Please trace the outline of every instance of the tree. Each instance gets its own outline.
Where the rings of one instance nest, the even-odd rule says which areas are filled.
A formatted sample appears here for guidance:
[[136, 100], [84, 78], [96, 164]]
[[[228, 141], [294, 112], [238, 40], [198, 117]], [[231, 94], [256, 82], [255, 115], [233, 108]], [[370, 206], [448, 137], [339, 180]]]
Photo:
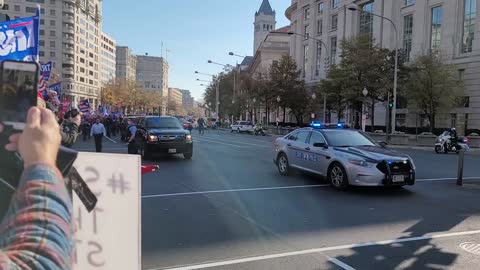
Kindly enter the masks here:
[[340, 69], [334, 64], [330, 69], [327, 75], [327, 79], [325, 79], [320, 82], [320, 86], [317, 91], [318, 96], [325, 96], [327, 100], [327, 108], [330, 116], [332, 111], [336, 112], [338, 117], [339, 122], [344, 116], [344, 111], [347, 103], [347, 99], [345, 94], [348, 90], [348, 85], [346, 82], [345, 78], [348, 77], [344, 69]]
[[279, 62], [273, 63], [270, 69], [270, 89], [271, 89], [269, 97], [272, 99], [278, 95], [281, 99], [281, 103], [284, 108], [289, 108], [296, 118], [298, 124], [303, 124], [303, 117], [311, 107], [311, 101], [307, 92], [304, 81], [300, 79], [301, 71], [298, 69], [294, 59], [287, 55], [283, 55]]
[[175, 114], [178, 107], [178, 104], [173, 100], [169, 99], [167, 103], [167, 113], [170, 115]]
[[436, 54], [432, 54], [418, 57], [412, 64], [410, 75], [407, 86], [408, 91], [407, 95], [408, 99], [411, 104], [416, 104], [418, 108], [422, 110], [428, 118], [430, 124], [429, 128], [431, 133], [435, 127], [435, 118], [438, 112], [454, 107], [458, 98], [463, 95], [463, 82], [459, 80], [455, 68], [451, 65], [444, 63]]

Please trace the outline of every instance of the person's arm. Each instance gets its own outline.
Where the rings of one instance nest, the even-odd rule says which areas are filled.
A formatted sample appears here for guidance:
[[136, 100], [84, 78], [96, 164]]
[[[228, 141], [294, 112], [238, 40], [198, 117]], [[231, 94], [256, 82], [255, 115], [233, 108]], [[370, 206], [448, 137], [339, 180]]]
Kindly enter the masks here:
[[92, 137], [93, 136], [93, 132], [95, 125], [96, 124], [93, 124], [90, 129], [90, 136]]
[[130, 137], [128, 142], [130, 143], [131, 141], [132, 143], [135, 138], [137, 129], [136, 128], [132, 126], [129, 130], [130, 134]]
[[57, 270], [70, 269], [70, 257], [72, 250], [72, 230], [71, 225], [72, 207], [71, 200], [60, 173], [57, 169], [47, 165], [39, 164], [31, 166], [24, 171], [17, 192], [3, 221], [0, 230], [0, 269], [14, 269]]

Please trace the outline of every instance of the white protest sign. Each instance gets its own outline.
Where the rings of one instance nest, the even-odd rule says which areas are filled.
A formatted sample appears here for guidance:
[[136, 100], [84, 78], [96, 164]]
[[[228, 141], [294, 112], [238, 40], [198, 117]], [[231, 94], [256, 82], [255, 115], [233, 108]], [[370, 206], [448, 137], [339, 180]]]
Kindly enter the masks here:
[[74, 222], [76, 226], [75, 241], [76, 250], [73, 256], [74, 265], [73, 269], [82, 270], [98, 269], [105, 270], [119, 270], [123, 269], [134, 270], [141, 270], [141, 175], [140, 171], [141, 165], [140, 156], [131, 155], [87, 153], [81, 152], [74, 165], [82, 177], [98, 198], [97, 207], [89, 214], [78, 197], [74, 193]]

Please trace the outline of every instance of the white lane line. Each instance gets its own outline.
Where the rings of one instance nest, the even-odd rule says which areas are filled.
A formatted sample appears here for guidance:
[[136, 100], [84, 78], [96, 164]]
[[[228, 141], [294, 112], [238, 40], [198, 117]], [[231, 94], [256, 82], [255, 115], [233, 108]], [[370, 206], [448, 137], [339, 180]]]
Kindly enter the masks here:
[[[249, 257], [201, 264], [168, 268], [160, 268], [148, 269], [151, 270], [158, 270], [162, 269], [169, 270], [190, 270], [201, 269], [224, 266], [258, 261], [288, 257], [332, 251], [377, 246], [381, 246], [399, 243], [419, 241], [446, 238], [469, 235], [480, 234], [480, 230], [473, 230], [471, 231], [466, 231], [450, 233], [429, 234], [425, 236], [414, 237], [395, 239], [378, 241], [366, 242], [351, 244], [335, 246], [301, 250], [289, 252]], [[353, 268], [345, 268], [350, 270]]]
[[340, 267], [345, 270], [356, 270], [356, 269], [341, 261], [335, 258], [331, 257], [325, 254], [325, 256], [327, 256], [328, 260], [329, 261], [334, 264]]
[[[419, 179], [415, 181], [417, 182], [429, 182], [440, 181], [457, 180], [457, 178], [433, 178], [429, 179]], [[463, 177], [464, 180], [473, 180], [480, 179], [480, 177]]]
[[216, 141], [208, 140], [207, 140], [203, 138], [200, 141], [197, 137], [195, 140], [199, 142], [208, 142], [220, 144], [234, 147], [241, 148], [247, 148], [246, 146], [242, 146], [226, 143]]
[[[310, 188], [329, 187], [329, 184], [322, 184], [320, 185], [310, 185], [288, 186], [269, 187], [261, 188], [251, 188], [237, 189], [221, 190], [199, 191], [195, 192], [175, 193], [160, 194], [152, 195], [145, 195], [141, 197], [147, 199], [149, 198], [170, 197], [176, 196], [197, 195], [208, 194], [221, 193], [225, 193], [242, 192], [251, 191], [274, 190], [291, 189]], [[456, 178], [440, 178], [436, 179], [421, 179], [415, 181], [417, 182], [430, 182], [445, 181], [456, 180]], [[464, 179], [468, 180], [469, 179], [480, 179], [480, 177], [469, 177]]]
[[[211, 138], [210, 137], [211, 141], [218, 142], [218, 141], [228, 143], [226, 142], [230, 142], [234, 143], [247, 145], [261, 147], [267, 147], [269, 148], [274, 146], [272, 146], [263, 145], [257, 144], [247, 143], [234, 140], [229, 140], [231, 141], [226, 140], [223, 140]], [[274, 144], [270, 142], [269, 142], [265, 142], [265, 144]], [[199, 138], [202, 139], [209, 141], [208, 140], [203, 138]]]
[[151, 195], [145, 195], [141, 197], [145, 199], [149, 198], [168, 197], [176, 196], [195, 195], [219, 193], [242, 192], [249, 191], [275, 190], [290, 189], [308, 188], [319, 187], [326, 187], [330, 185], [326, 184], [324, 185], [312, 185], [290, 186], [273, 187], [259, 188], [237, 189], [223, 190], [201, 191], [196, 192], [176, 193], [165, 194]]

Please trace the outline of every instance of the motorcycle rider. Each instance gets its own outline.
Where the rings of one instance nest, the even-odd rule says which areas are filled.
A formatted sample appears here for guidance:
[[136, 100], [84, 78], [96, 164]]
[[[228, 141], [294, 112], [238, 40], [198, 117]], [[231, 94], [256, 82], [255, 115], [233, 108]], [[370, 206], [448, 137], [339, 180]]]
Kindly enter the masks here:
[[451, 150], [454, 146], [456, 150], [457, 148], [458, 150], [458, 138], [456, 130], [456, 128], [451, 128], [450, 131], [450, 143], [449, 147]]

